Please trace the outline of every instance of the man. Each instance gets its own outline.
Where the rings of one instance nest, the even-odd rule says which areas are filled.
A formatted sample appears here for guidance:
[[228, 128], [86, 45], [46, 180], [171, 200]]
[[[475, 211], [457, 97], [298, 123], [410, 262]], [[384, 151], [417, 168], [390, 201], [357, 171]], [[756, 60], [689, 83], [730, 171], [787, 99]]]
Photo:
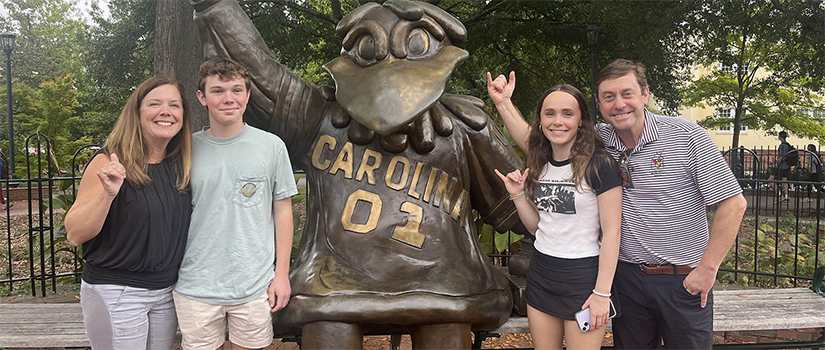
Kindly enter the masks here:
[[174, 296], [184, 349], [215, 349], [223, 346], [227, 324], [233, 349], [262, 348], [272, 343], [273, 331], [270, 314], [287, 306], [291, 291], [288, 278], [293, 229], [291, 198], [297, 192], [285, 144], [277, 136], [246, 125], [242, 118], [250, 96], [250, 81], [247, 71], [235, 62], [227, 59], [213, 59], [203, 63], [200, 68], [198, 99], [208, 109], [210, 128], [194, 133], [191, 176], [193, 210], [186, 250]]
[[[775, 177], [781, 178], [783, 181], [787, 181], [790, 171], [790, 165], [787, 158], [782, 158], [794, 148], [786, 141], [787, 135], [787, 131], [779, 131], [778, 137], [781, 142], [777, 150], [777, 158], [782, 160], [776, 165], [775, 174], [770, 174], [769, 180], [774, 180]], [[782, 191], [777, 190], [777, 195], [780, 196], [784, 193], [783, 201], [789, 201], [788, 183], [786, 182], [782, 184]]]
[[[720, 265], [735, 238], [747, 204], [731, 171], [707, 133], [693, 122], [683, 119], [652, 114], [645, 107], [650, 97], [643, 64], [618, 58], [603, 69], [596, 79], [598, 109], [609, 125], [601, 124], [597, 126], [610, 154], [619, 160], [624, 187], [622, 233], [618, 265], [613, 285], [618, 292], [623, 316], [614, 320], [613, 327], [616, 347], [626, 349], [658, 349], [664, 341], [664, 348], [707, 349], [712, 347], [712, 288]], [[707, 226], [706, 206], [717, 205], [711, 228]]]

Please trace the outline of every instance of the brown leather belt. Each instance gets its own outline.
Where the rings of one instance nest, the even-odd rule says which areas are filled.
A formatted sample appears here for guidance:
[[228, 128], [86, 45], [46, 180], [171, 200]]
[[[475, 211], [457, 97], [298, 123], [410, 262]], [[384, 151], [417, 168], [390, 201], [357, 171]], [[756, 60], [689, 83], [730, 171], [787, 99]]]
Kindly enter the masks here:
[[673, 265], [669, 264], [663, 265], [658, 265], [638, 264], [641, 270], [647, 274], [652, 275], [668, 274], [669, 275], [680, 275], [689, 274], [694, 268], [689, 266]]

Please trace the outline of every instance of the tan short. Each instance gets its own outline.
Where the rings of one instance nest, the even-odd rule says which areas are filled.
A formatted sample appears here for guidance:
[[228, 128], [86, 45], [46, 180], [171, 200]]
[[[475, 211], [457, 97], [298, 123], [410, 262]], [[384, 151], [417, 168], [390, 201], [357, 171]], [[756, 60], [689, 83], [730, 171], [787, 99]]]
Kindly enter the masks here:
[[186, 350], [191, 349], [203, 349], [212, 350], [222, 347], [226, 338], [227, 323], [229, 332], [229, 339], [232, 343], [247, 348], [263, 348], [270, 345], [273, 340], [273, 330], [267, 292], [257, 298], [244, 304], [234, 305], [213, 305], [200, 302], [186, 297], [174, 291], [173, 295], [179, 324], [182, 335], [182, 348]]

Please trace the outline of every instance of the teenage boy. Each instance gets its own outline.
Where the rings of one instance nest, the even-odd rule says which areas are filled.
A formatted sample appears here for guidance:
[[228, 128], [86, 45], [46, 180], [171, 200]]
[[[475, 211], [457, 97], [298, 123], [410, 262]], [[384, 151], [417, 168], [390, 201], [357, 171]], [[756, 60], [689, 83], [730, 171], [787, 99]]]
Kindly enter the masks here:
[[246, 125], [242, 119], [250, 96], [250, 81], [247, 71], [236, 62], [226, 59], [212, 59], [201, 64], [197, 95], [201, 104], [208, 108], [210, 127], [194, 134], [191, 176], [193, 210], [186, 250], [174, 296], [184, 349], [215, 349], [223, 346], [227, 324], [233, 349], [262, 348], [272, 343], [273, 333], [270, 313], [278, 311], [287, 305], [291, 292], [288, 276], [293, 230], [291, 198], [297, 191], [285, 145], [277, 136]]

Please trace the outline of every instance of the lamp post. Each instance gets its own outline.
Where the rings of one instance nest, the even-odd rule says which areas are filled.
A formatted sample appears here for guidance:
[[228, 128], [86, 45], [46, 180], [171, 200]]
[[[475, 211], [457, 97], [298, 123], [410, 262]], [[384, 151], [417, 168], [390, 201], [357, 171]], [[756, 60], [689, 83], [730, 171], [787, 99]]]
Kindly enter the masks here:
[[9, 141], [9, 146], [8, 150], [9, 158], [9, 164], [6, 164], [9, 170], [9, 178], [15, 178], [14, 143], [13, 134], [12, 107], [11, 69], [11, 54], [14, 49], [15, 39], [15, 34], [11, 33], [2, 33], [0, 36], [0, 45], [6, 54], [6, 68], [7, 102], [8, 129]]
[[597, 111], [596, 92], [596, 86], [595, 86], [597, 66], [596, 65], [596, 49], [598, 44], [599, 28], [594, 25], [590, 25], [585, 29], [587, 36], [588, 44], [590, 48], [591, 52], [591, 93], [593, 101], [593, 109], [591, 113], [594, 123], [595, 121]]

